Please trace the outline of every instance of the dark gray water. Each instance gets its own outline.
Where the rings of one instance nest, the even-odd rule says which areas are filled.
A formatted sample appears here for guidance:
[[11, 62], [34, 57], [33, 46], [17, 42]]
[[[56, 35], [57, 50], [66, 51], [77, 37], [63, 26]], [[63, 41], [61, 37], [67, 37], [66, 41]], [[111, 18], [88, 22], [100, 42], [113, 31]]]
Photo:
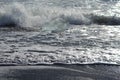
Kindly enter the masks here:
[[120, 67], [118, 66], [96, 65], [85, 65], [81, 66], [73, 65], [66, 65], [62, 66], [58, 66], [60, 67], [56, 66], [8, 66], [0, 67], [0, 80], [120, 80]]
[[24, 65], [29, 64], [52, 64], [56, 63], [71, 64], [86, 64], [99, 63], [116, 64], [120, 64], [120, 8], [120, 1], [114, 0], [59, 0], [0, 0], [0, 64], [20, 64]]

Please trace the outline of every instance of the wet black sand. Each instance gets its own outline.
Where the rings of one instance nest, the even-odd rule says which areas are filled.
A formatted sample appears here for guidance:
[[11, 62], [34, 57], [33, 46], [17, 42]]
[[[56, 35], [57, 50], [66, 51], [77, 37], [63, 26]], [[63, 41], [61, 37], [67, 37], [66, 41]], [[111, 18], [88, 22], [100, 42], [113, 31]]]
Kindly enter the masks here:
[[120, 66], [110, 65], [53, 65], [55, 66], [47, 65], [41, 65], [37, 66], [1, 66], [0, 69], [0, 80], [120, 80]]

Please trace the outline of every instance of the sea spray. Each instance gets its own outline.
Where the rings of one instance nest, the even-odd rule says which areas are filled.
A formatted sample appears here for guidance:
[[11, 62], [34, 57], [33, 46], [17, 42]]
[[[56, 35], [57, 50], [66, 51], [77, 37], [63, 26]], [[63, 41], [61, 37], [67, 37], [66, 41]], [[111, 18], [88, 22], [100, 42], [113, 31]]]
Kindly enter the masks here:
[[13, 24], [16, 26], [21, 27], [31, 27], [31, 25], [29, 17], [29, 12], [28, 14], [25, 8], [23, 8], [25, 7], [20, 4], [16, 3], [12, 4], [14, 5], [4, 6], [3, 8], [0, 12], [0, 25], [2, 26], [6, 25]]

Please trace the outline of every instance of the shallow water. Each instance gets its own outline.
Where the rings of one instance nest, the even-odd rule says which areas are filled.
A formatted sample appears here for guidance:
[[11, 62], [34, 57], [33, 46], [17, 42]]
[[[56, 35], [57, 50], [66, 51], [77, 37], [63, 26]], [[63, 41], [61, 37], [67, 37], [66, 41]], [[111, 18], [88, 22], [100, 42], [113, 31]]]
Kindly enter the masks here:
[[52, 64], [56, 63], [71, 64], [86, 64], [99, 63], [116, 64], [120, 65], [120, 36], [119, 38], [120, 32], [120, 18], [119, 14], [120, 14], [119, 6], [120, 2], [119, 1], [103, 0], [94, 0], [90, 1], [82, 0], [63, 0], [65, 1], [59, 0], [56, 1], [52, 0], [21, 0], [10, 0], [12, 1], [4, 0], [0, 0], [0, 63], [3, 64], [16, 64], [16, 65], [20, 64], [24, 65], [29, 64]]
[[23, 31], [8, 31], [10, 30], [4, 31], [2, 30], [0, 33], [0, 43], [1, 59], [1, 63], [12, 63], [25, 64], [29, 64], [52, 63], [71, 63], [69, 64], [80, 63], [84, 64], [91, 63], [100, 63], [119, 64], [120, 56], [119, 52], [120, 52], [119, 48], [120, 48], [119, 43], [120, 45], [119, 37], [120, 33], [119, 26], [99, 26], [95, 25], [93, 26], [81, 26], [83, 27], [76, 26], [75, 25], [73, 29], [72, 27], [65, 31], [56, 33], [56, 32], [49, 33], [43, 32], [29, 31], [31, 32]]

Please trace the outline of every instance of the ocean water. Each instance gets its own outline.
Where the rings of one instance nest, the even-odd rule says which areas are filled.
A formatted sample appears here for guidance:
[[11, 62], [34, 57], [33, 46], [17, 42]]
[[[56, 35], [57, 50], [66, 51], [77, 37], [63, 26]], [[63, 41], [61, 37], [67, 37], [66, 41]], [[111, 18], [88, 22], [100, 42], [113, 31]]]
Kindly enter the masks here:
[[23, 65], [32, 64], [30, 65], [43, 64], [53, 64], [57, 63], [64, 64], [91, 64], [95, 63], [116, 64], [120, 65], [120, 1], [118, 0], [0, 0], [0, 64], [12, 64], [19, 65], [17, 64]]

